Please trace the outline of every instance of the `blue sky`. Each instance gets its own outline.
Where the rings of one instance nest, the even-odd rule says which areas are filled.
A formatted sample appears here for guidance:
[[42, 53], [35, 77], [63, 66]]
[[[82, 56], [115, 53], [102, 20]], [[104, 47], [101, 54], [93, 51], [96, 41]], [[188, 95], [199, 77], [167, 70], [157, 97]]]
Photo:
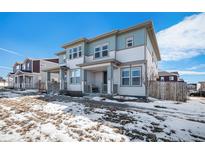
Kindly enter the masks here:
[[13, 64], [17, 61], [21, 61], [25, 58], [29, 57], [36, 58], [42, 58], [55, 57], [54, 53], [61, 50], [60, 46], [65, 43], [82, 37], [93, 37], [97, 35], [117, 29], [121, 29], [149, 20], [153, 20], [156, 33], [163, 59], [160, 63], [160, 69], [174, 71], [179, 71], [182, 77], [188, 82], [197, 82], [205, 79], [205, 31], [200, 27], [205, 27], [205, 14], [201, 13], [0, 13], [0, 75], [5, 77], [10, 70]]

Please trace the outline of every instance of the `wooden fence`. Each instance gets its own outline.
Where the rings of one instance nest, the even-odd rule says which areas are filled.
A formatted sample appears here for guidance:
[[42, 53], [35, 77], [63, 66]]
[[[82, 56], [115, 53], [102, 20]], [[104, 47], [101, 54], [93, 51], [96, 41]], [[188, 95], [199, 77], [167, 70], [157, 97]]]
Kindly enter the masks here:
[[152, 97], [160, 99], [167, 100], [184, 101], [184, 103], [187, 99], [187, 84], [184, 82], [166, 82], [154, 81], [150, 81], [149, 84], [149, 96]]

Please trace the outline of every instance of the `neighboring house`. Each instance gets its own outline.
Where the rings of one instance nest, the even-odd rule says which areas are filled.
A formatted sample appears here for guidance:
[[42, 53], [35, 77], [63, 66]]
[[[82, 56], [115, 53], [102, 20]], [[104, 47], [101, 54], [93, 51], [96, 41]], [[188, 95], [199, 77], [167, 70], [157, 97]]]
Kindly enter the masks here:
[[13, 72], [8, 75], [9, 88], [10, 87], [24, 89], [34, 89], [41, 88], [39, 87], [44, 85], [45, 89], [47, 78], [47, 77], [46, 73], [42, 71], [42, 69], [46, 69], [52, 67], [58, 66], [58, 60], [57, 58], [49, 59], [32, 59], [28, 58], [21, 62], [16, 62], [13, 67]]
[[199, 90], [202, 91], [204, 91], [205, 93], [205, 81], [201, 81], [200, 83], [199, 81], [200, 86]]
[[168, 82], [184, 82], [182, 78], [181, 80], [179, 77], [179, 73], [177, 72], [172, 72], [162, 71], [158, 73], [159, 76], [157, 80], [159, 81]]
[[67, 43], [62, 46], [63, 50], [57, 53], [59, 57], [59, 66], [52, 69], [44, 70], [47, 72], [48, 80], [51, 73], [60, 73], [60, 89], [66, 91], [70, 94], [85, 94], [98, 93], [111, 95], [114, 94], [148, 97], [148, 80], [155, 80], [158, 76], [158, 62], [161, 58], [152, 22], [150, 21], [122, 30], [117, 30], [103, 34], [91, 39], [83, 38]]
[[191, 83], [187, 84], [187, 90], [190, 91], [197, 91], [197, 83]]
[[8, 84], [6, 80], [2, 77], [0, 77], [0, 87], [6, 87]]

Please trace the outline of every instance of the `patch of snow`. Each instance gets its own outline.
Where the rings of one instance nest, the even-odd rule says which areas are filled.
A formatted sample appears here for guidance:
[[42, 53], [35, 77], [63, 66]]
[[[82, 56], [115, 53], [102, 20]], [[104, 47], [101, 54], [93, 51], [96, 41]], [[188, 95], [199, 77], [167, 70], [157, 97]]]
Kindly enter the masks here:
[[45, 104], [47, 105], [43, 104], [42, 105], [40, 104], [35, 105], [31, 108], [34, 110], [37, 110], [44, 111], [44, 112], [52, 114], [60, 113], [64, 112], [62, 111], [67, 108], [67, 106], [56, 104], [50, 103]]

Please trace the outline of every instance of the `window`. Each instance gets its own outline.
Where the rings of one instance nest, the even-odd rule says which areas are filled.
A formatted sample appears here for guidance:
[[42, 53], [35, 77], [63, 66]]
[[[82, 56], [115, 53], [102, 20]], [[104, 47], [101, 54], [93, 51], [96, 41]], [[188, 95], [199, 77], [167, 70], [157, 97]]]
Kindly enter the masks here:
[[72, 49], [70, 49], [69, 52], [69, 59], [72, 59]]
[[106, 44], [99, 46], [95, 47], [95, 52], [94, 56], [95, 58], [99, 58], [108, 56], [108, 44]]
[[27, 65], [23, 64], [23, 70], [26, 70], [26, 66]]
[[78, 48], [78, 57], [81, 57], [82, 53], [82, 47], [80, 45]]
[[164, 77], [160, 77], [160, 81], [164, 81]]
[[122, 72], [122, 85], [129, 85], [130, 75], [130, 68], [125, 68], [127, 69], [123, 69]]
[[30, 62], [27, 63], [27, 67], [29, 70], [30, 66]]
[[139, 68], [131, 68], [131, 85], [134, 85], [132, 86], [136, 85], [140, 85], [141, 81], [140, 82], [141, 78], [141, 73]]
[[108, 56], [108, 45], [104, 45], [103, 47], [102, 45], [102, 57]]
[[17, 65], [16, 68], [18, 71], [20, 69], [20, 65]]
[[141, 85], [141, 68], [139, 67], [133, 67], [129, 68], [126, 68], [122, 69], [121, 74], [121, 85], [124, 86], [137, 86]]
[[100, 56], [100, 51], [101, 53], [100, 48], [101, 47], [96, 47], [95, 50], [95, 58], [99, 58]]
[[76, 58], [77, 58], [77, 48], [73, 48], [73, 59]]
[[74, 69], [76, 70], [71, 70], [70, 81], [71, 84], [80, 84], [80, 69]]
[[69, 49], [69, 59], [74, 59], [82, 56], [82, 47], [80, 44], [80, 46], [73, 48]]
[[169, 76], [169, 80], [172, 81], [174, 80], [174, 76]]
[[65, 64], [66, 60], [66, 55], [63, 55], [63, 61]]
[[128, 48], [133, 46], [133, 37], [130, 37], [126, 39], [126, 47]]

